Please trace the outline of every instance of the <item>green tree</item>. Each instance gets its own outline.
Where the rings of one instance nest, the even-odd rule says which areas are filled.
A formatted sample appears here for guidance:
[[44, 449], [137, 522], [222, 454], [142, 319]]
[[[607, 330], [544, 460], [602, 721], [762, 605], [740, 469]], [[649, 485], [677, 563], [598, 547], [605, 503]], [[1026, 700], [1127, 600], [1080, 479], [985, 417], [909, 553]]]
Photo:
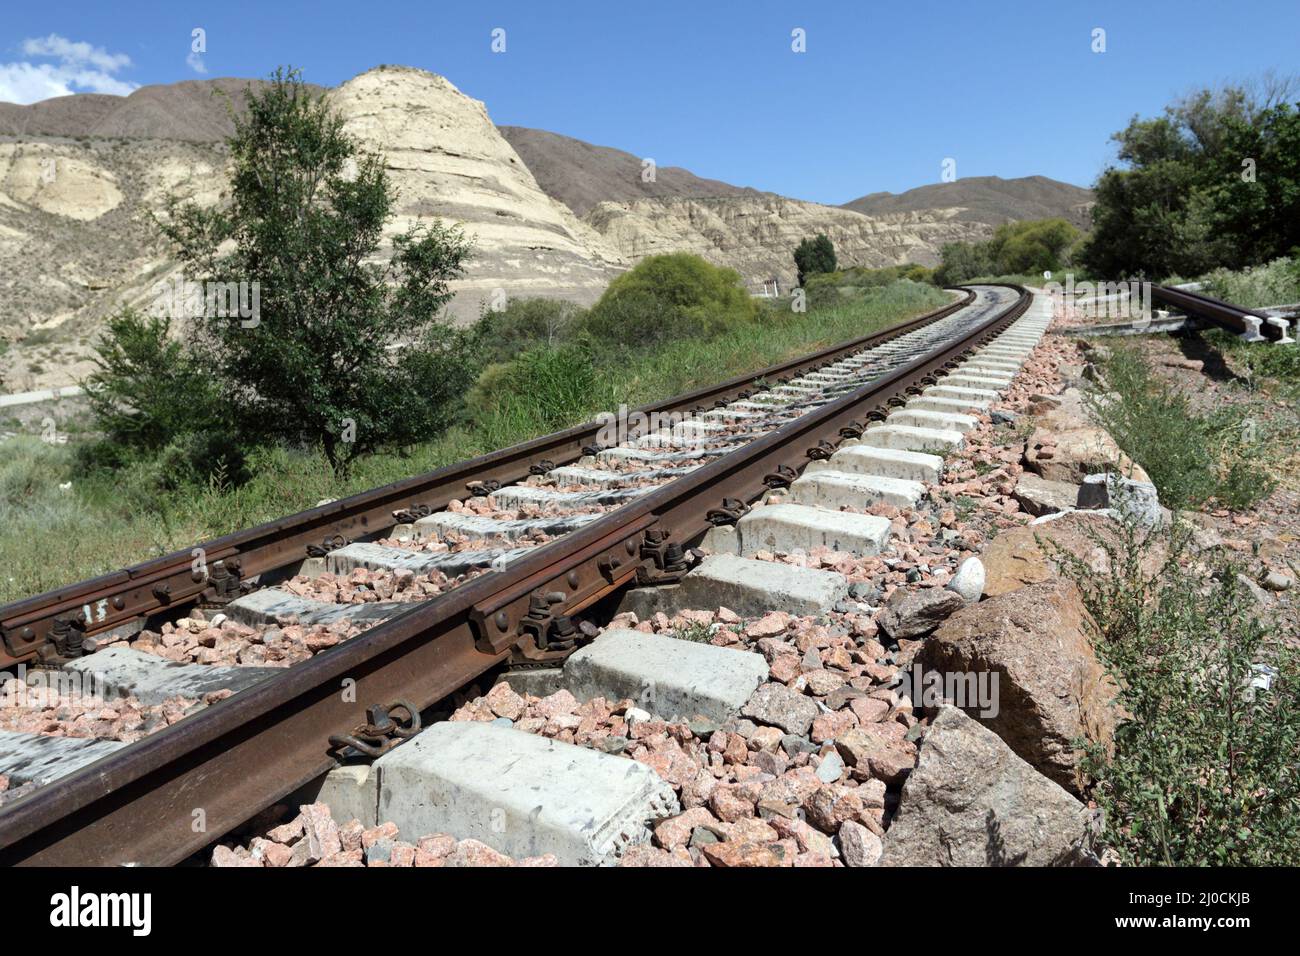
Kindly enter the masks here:
[[837, 260], [832, 242], [825, 234], [819, 234], [812, 238], [806, 238], [801, 241], [794, 252], [794, 259], [797, 269], [799, 286], [803, 285], [808, 277], [815, 274], [836, 272]]
[[935, 270], [933, 276], [935, 283], [941, 286], [959, 284], [977, 276], [990, 274], [995, 271], [987, 243], [954, 242], [943, 245], [940, 252], [941, 262]]
[[395, 193], [380, 155], [364, 152], [323, 98], [304, 85], [298, 72], [280, 69], [260, 91], [246, 91], [247, 111], [237, 116], [229, 147], [233, 170], [229, 201], [212, 208], [173, 203], [164, 229], [191, 277], [213, 283], [258, 283], [261, 309], [255, 318], [206, 319], [197, 324], [194, 346], [227, 387], [228, 400], [243, 436], [320, 448], [335, 471], [344, 474], [356, 457], [385, 446], [401, 446], [432, 435], [450, 423], [456, 400], [472, 378], [473, 334], [456, 331], [441, 316], [452, 295], [447, 282], [461, 274], [471, 246], [458, 229], [438, 222], [418, 223], [393, 238], [387, 262], [378, 259], [384, 228], [393, 211]]
[[1029, 274], [1058, 269], [1065, 263], [1069, 250], [1080, 236], [1079, 231], [1064, 219], [1053, 218], [1044, 220], [1012, 222], [1005, 223], [998, 227], [989, 245], [989, 253], [996, 274], [1005, 275]]
[[1133, 120], [1112, 138], [1118, 145], [1118, 165], [1105, 170], [1095, 186], [1094, 228], [1078, 259], [1092, 274], [1105, 277], [1198, 275], [1217, 266], [1238, 269], [1279, 258], [1300, 243], [1300, 111], [1297, 107], [1295, 82], [1275, 80], [1253, 89], [1237, 86], [1197, 92], [1166, 108], [1162, 117]]

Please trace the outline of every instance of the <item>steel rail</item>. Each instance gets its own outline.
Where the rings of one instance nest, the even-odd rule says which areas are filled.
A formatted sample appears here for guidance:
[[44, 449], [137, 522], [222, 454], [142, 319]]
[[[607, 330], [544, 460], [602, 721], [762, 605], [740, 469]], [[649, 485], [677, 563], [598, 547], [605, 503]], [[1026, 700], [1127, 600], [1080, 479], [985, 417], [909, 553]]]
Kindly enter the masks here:
[[[602, 425], [592, 421], [196, 545], [209, 569], [218, 561], [233, 564], [245, 579], [290, 566], [307, 556], [307, 549], [337, 535], [351, 541], [374, 535], [393, 525], [393, 512], [423, 506], [435, 511], [466, 495], [468, 483], [493, 481], [506, 485], [526, 478], [533, 469], [573, 463], [596, 441]], [[57, 621], [75, 621], [78, 631], [89, 637], [156, 613], [182, 607], [200, 598], [210, 581], [195, 569], [194, 549], [186, 549], [0, 607], [0, 670], [37, 658], [44, 650]], [[758, 381], [785, 380], [942, 319], [971, 304], [975, 293], [966, 290], [962, 300], [877, 332], [739, 377], [634, 409], [645, 416], [709, 407], [730, 401], [755, 388]]]
[[554, 613], [572, 613], [656, 569], [653, 541], [691, 542], [709, 527], [708, 512], [726, 497], [752, 501], [767, 491], [765, 480], [782, 467], [798, 470], [822, 440], [838, 443], [956, 366], [959, 358], [1005, 328], [1028, 309], [1030, 295], [1017, 286], [1019, 300], [951, 343], [860, 387], [526, 555], [500, 572], [483, 576], [369, 630], [348, 641], [22, 797], [0, 811], [0, 865], [165, 865], [183, 860], [255, 814], [336, 765], [326, 743], [330, 734], [349, 733], [368, 705], [402, 699], [425, 709], [508, 657], [537, 592], [561, 592]]
[[1244, 317], [1249, 316], [1261, 319], [1260, 334], [1272, 340], [1281, 339], [1282, 329], [1268, 323], [1269, 316], [1262, 311], [1244, 308], [1198, 292], [1155, 285], [1151, 289], [1152, 298], [1181, 310], [1191, 315], [1208, 320], [1236, 334], [1244, 334], [1249, 329]]

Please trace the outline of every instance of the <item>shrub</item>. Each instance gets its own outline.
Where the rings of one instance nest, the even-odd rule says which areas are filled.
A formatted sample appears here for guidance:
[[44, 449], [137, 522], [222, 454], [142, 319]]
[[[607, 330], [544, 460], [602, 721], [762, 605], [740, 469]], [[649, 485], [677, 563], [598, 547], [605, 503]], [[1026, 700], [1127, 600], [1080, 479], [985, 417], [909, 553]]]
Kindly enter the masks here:
[[678, 253], [649, 257], [613, 281], [593, 308], [575, 324], [575, 333], [585, 336], [596, 349], [645, 349], [676, 338], [707, 339], [723, 331], [756, 321], [760, 307], [740, 284], [740, 277], [734, 270], [717, 267], [690, 253]]
[[941, 263], [934, 271], [933, 278], [936, 284], [943, 286], [959, 284], [977, 276], [990, 274], [996, 271], [986, 243], [955, 242], [946, 244], [941, 249]]
[[493, 428], [500, 430], [514, 430], [531, 435], [557, 430], [586, 420], [599, 411], [612, 407], [612, 380], [599, 373], [590, 348], [585, 344], [570, 344], [557, 347], [542, 347], [526, 352], [509, 362], [489, 366], [483, 373], [471, 396], [471, 403], [478, 412], [480, 420], [494, 419]]
[[1300, 302], [1300, 256], [1278, 259], [1263, 265], [1238, 272], [1226, 269], [1217, 269], [1202, 277], [1205, 293], [1246, 308], [1255, 308]]
[[486, 365], [507, 361], [530, 349], [556, 346], [566, 339], [582, 310], [571, 302], [539, 298], [512, 298], [502, 310], [485, 312], [480, 321], [483, 344], [482, 358]]
[[[1117, 539], [1094, 538], [1108, 556], [1108, 570], [1101, 574], [1073, 554], [1055, 553], [1066, 575], [1078, 584], [1095, 624], [1095, 646], [1120, 687], [1118, 702], [1123, 717], [1117, 728], [1113, 755], [1098, 746], [1089, 746], [1083, 769], [1097, 781], [1092, 794], [1107, 815], [1104, 839], [1126, 865], [1295, 865], [1300, 859], [1300, 659], [1259, 616], [1257, 604], [1231, 564], [1218, 567], [1209, 583], [1188, 568], [1187, 534], [1181, 525], [1146, 533], [1127, 521]], [[1144, 573], [1143, 562], [1153, 547], [1163, 548], [1168, 557], [1158, 569]]]
[[83, 466], [114, 468], [164, 456], [155, 473], [162, 487], [173, 487], [219, 473], [235, 480], [243, 475], [244, 453], [238, 441], [218, 382], [180, 342], [170, 337], [170, 320], [127, 310], [109, 319], [102, 341], [96, 346], [95, 369], [82, 384], [101, 439], [79, 449]]
[[1007, 222], [999, 226], [989, 244], [989, 254], [997, 272], [1004, 275], [1035, 274], [1058, 269], [1066, 262], [1068, 251], [1079, 238], [1080, 232], [1064, 219], [1054, 218], [1036, 221]]

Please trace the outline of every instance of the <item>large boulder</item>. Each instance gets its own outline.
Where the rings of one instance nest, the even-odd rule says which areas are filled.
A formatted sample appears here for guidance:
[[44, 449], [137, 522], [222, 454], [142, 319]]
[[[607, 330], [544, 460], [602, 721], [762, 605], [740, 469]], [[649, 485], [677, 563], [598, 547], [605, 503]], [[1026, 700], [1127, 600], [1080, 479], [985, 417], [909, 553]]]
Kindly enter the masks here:
[[1024, 461], [1027, 470], [1048, 481], [1080, 484], [1087, 475], [1102, 472], [1117, 472], [1139, 481], [1150, 481], [1145, 471], [1125, 455], [1107, 431], [1093, 424], [1087, 396], [1077, 388], [1071, 386], [1054, 397], [1038, 396], [1039, 401], [1031, 402], [1030, 412], [1034, 417], [1035, 429], [1026, 442]]
[[918, 764], [903, 786], [899, 808], [885, 836], [881, 866], [998, 866], [1097, 865], [1092, 849], [1097, 831], [1097, 819], [1082, 803], [1020, 759], [999, 737], [954, 707], [941, 707], [922, 741]]
[[1035, 516], [1039, 516], [1071, 510], [1076, 506], [1079, 490], [1078, 486], [1071, 483], [1046, 480], [1031, 472], [1026, 472], [1020, 476], [1014, 489], [1012, 495], [1025, 513]]
[[[1061, 569], [1051, 555], [1053, 545], [1083, 561], [1094, 573], [1105, 574], [1111, 563], [1105, 545], [1117, 547], [1123, 542], [1122, 527], [1111, 511], [1071, 511], [1042, 521], [1004, 531], [993, 538], [981, 555], [986, 570], [985, 597], [992, 597], [1057, 577]], [[1154, 575], [1164, 561], [1166, 550], [1159, 540], [1151, 540], [1143, 548], [1142, 565], [1143, 571]], [[1047, 545], [1047, 553], [1040, 544], [1040, 540]]]
[[1079, 793], [1084, 783], [1077, 766], [1082, 755], [1072, 743], [1079, 738], [1111, 748], [1115, 725], [1114, 700], [1118, 689], [1098, 659], [1091, 642], [1091, 619], [1074, 584], [1061, 579], [1025, 587], [967, 608], [950, 617], [922, 646], [917, 660], [925, 672], [948, 674], [988, 673], [997, 677], [981, 684], [995, 690], [994, 701], [954, 701], [995, 733], [1020, 757], [1065, 789]]
[[[1073, 418], [1064, 418], [1053, 426], [1036, 429], [1027, 441], [1024, 457], [1025, 469], [1049, 481], [1080, 484], [1087, 475], [1102, 472], [1117, 472], [1138, 481], [1146, 482], [1150, 480], [1144, 470], [1125, 455], [1106, 430]], [[1043, 419], [1045, 423], [1052, 421], [1050, 415]]]

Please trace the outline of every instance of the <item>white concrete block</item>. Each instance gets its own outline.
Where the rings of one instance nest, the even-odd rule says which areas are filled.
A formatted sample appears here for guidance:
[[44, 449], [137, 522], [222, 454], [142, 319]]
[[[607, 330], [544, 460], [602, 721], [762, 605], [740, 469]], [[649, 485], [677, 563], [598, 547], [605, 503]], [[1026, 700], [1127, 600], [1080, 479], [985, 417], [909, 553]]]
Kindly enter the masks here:
[[651, 824], [680, 810], [673, 789], [645, 764], [491, 723], [441, 721], [387, 754], [374, 763], [380, 774], [378, 816], [397, 825], [403, 838], [413, 841], [426, 834], [447, 833], [461, 839], [473, 838], [516, 858], [554, 853], [562, 866], [585, 866], [614, 864], [627, 847], [649, 840]]
[[737, 524], [741, 555], [748, 556], [763, 550], [789, 552], [820, 547], [862, 555], [877, 555], [886, 544], [890, 530], [889, 520], [877, 516], [842, 512], [798, 504], [780, 503], [751, 509]]
[[869, 428], [862, 435], [861, 444], [885, 448], [942, 454], [963, 447], [964, 439], [960, 432], [899, 425], [882, 425]]
[[935, 455], [863, 444], [859, 443], [842, 447], [827, 460], [811, 462], [805, 469], [804, 474], [813, 474], [823, 471], [836, 471], [918, 481], [938, 482], [943, 472], [943, 459]]
[[879, 502], [902, 508], [915, 506], [925, 494], [924, 485], [915, 481], [870, 475], [830, 471], [821, 471], [802, 476], [790, 485], [791, 499], [797, 503], [835, 509], [842, 507], [864, 508]]
[[607, 630], [593, 642], [573, 653], [564, 664], [564, 685], [581, 701], [603, 696], [607, 700], [633, 699], [641, 708], [666, 719], [703, 717], [720, 723], [738, 712], [758, 686], [768, 678], [768, 665], [762, 654], [625, 629]]
[[631, 590], [625, 596], [618, 610], [631, 611], [643, 619], [661, 610], [670, 616], [680, 610], [726, 607], [743, 616], [760, 616], [774, 609], [797, 614], [818, 614], [829, 610], [847, 595], [847, 580], [838, 573], [742, 557], [731, 554], [714, 554], [706, 558], [677, 584]]
[[964, 433], [974, 428], [978, 423], [978, 419], [971, 415], [947, 412], [930, 411], [906, 407], [890, 414], [886, 420], [886, 426], [895, 425], [953, 431]]

